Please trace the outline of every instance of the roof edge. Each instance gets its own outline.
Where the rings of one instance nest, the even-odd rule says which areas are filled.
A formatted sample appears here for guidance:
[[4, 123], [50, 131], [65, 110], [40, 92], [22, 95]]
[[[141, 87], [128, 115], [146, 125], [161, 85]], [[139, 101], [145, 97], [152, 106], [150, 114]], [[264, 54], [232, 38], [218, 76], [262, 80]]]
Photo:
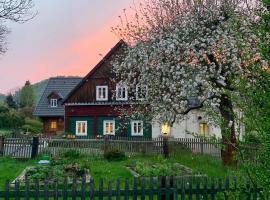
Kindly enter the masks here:
[[127, 47], [127, 43], [122, 40], [122, 39], [105, 55], [104, 57], [88, 74], [80, 81], [76, 87], [72, 89], [72, 90], [63, 100], [62, 105], [64, 105], [69, 98], [74, 94], [76, 90], [80, 88], [87, 79], [93, 75], [96, 70], [100, 68], [105, 61], [122, 45], [126, 45]]

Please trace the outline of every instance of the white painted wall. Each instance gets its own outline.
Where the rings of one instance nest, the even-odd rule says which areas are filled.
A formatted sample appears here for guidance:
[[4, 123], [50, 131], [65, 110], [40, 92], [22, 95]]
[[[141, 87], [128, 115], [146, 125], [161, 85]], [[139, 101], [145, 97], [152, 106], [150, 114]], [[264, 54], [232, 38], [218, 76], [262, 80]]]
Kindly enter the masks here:
[[[199, 123], [201, 122], [205, 122], [208, 124], [209, 132], [209, 136], [216, 136], [217, 138], [221, 138], [221, 131], [219, 127], [211, 123], [208, 123], [208, 120], [204, 113], [199, 110], [192, 110], [181, 122], [174, 124], [171, 130], [171, 135], [176, 138], [193, 138], [194, 136], [189, 133], [199, 134]], [[152, 125], [152, 137], [155, 138], [161, 136], [161, 126], [158, 122], [153, 122]], [[202, 119], [200, 120], [197, 118], [201, 117]]]

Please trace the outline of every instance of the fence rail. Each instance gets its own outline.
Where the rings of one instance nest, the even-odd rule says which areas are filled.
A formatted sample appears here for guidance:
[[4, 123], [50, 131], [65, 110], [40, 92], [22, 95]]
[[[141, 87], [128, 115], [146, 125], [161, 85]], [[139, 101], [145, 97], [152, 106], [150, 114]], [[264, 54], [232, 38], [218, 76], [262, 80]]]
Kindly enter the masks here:
[[111, 181], [106, 182], [102, 179], [96, 184], [92, 178], [88, 183], [85, 178], [79, 179], [73, 179], [70, 185], [67, 179], [60, 181], [56, 180], [50, 183], [48, 180], [40, 181], [36, 180], [32, 182], [28, 180], [24, 182], [15, 182], [14, 184], [9, 181], [6, 182], [5, 190], [0, 191], [0, 198], [9, 199], [18, 199], [22, 198], [27, 199], [41, 199], [39, 198], [48, 199], [97, 199], [101, 200], [104, 199], [135, 199], [164, 200], [187, 199], [191, 200], [208, 199], [229, 199], [230, 195], [234, 195], [234, 199], [245, 199], [249, 200], [254, 199], [258, 199], [261, 189], [254, 185], [254, 186], [247, 180], [243, 182], [243, 180], [239, 181], [234, 178], [219, 179], [197, 178], [164, 177], [152, 178], [139, 178]]

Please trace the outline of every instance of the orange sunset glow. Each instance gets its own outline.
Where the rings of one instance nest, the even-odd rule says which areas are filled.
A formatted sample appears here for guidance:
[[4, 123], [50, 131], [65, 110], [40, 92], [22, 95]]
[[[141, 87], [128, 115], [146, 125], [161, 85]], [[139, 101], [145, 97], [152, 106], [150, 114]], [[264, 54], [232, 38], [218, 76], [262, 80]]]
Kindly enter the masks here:
[[55, 76], [85, 76], [114, 45], [120, 39], [111, 32], [111, 27], [120, 23], [118, 18], [124, 8], [128, 8], [133, 4], [133, 0], [82, 0], [78, 1], [66, 0], [52, 0], [40, 1], [36, 0], [35, 5], [38, 15], [32, 20], [23, 24], [18, 24], [12, 23], [8, 24], [11, 31], [7, 38], [8, 42], [8, 52], [0, 57], [0, 93], [7, 93], [15, 88], [22, 86], [27, 79], [34, 83]]

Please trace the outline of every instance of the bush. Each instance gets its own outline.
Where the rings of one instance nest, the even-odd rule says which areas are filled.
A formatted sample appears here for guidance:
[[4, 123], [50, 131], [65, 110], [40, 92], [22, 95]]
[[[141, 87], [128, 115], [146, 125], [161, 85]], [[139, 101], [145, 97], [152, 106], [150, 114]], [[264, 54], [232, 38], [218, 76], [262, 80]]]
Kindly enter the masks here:
[[63, 156], [65, 159], [71, 160], [75, 160], [83, 157], [83, 156], [79, 151], [75, 150], [69, 150], [65, 152]]
[[42, 132], [43, 125], [39, 120], [27, 118], [25, 120], [25, 125], [22, 126], [22, 130], [25, 132], [29, 132], [34, 134], [38, 134]]
[[245, 142], [249, 144], [249, 143], [256, 144], [261, 144], [262, 141], [261, 140], [259, 136], [255, 133], [247, 133], [249, 134], [245, 134], [244, 137]]
[[108, 161], [119, 160], [117, 161], [121, 160], [124, 160], [125, 158], [125, 154], [124, 152], [117, 149], [112, 149], [114, 150], [111, 150], [105, 153], [104, 155], [105, 159], [110, 160]]
[[0, 113], [8, 113], [9, 112], [9, 108], [5, 105], [4, 104], [0, 104]]
[[4, 129], [17, 128], [21, 127], [25, 122], [23, 117], [18, 114], [19, 113], [14, 112], [10, 112], [8, 113], [0, 113], [0, 128]]
[[30, 107], [26, 107], [24, 108], [20, 108], [19, 111], [20, 115], [22, 115], [24, 117], [29, 118], [33, 117], [33, 113], [32, 115], [33, 111], [34, 110]]

